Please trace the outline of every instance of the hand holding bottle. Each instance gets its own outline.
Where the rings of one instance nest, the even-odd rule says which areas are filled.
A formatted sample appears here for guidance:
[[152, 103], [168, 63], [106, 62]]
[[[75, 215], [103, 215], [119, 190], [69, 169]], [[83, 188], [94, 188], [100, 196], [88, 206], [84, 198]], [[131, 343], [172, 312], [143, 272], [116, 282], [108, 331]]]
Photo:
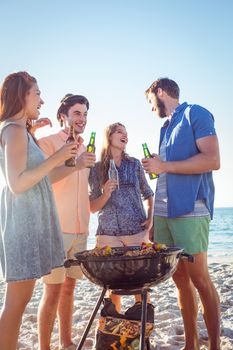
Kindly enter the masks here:
[[103, 193], [104, 195], [108, 200], [111, 196], [112, 192], [116, 190], [118, 188], [118, 184], [117, 180], [111, 179], [109, 179], [103, 186]]
[[142, 161], [142, 165], [144, 169], [147, 173], [155, 173], [157, 176], [158, 178], [158, 175], [165, 172], [164, 166], [165, 162], [163, 162], [157, 154], [153, 154], [151, 156], [153, 157], [149, 158], [143, 158]]
[[90, 168], [94, 166], [96, 159], [96, 157], [94, 153], [84, 152], [76, 158], [76, 168], [79, 170], [81, 170], [85, 168]]
[[[74, 129], [73, 125], [70, 125], [69, 130], [69, 132], [67, 140], [66, 139], [66, 144], [71, 144], [75, 143]], [[65, 165], [69, 167], [75, 167], [76, 161], [75, 157], [72, 157], [70, 158], [65, 161]]]
[[60, 148], [57, 152], [54, 153], [54, 156], [58, 158], [59, 162], [60, 163], [61, 163], [71, 158], [75, 158], [77, 154], [77, 147], [76, 143], [73, 142], [73, 143], [66, 144]]

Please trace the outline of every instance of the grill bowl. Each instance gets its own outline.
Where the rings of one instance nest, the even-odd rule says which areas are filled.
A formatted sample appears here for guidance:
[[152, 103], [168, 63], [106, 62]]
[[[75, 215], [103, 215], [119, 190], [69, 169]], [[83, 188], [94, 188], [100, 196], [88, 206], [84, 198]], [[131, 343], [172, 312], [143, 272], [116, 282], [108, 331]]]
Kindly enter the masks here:
[[[85, 276], [92, 282], [100, 286], [110, 289], [136, 289], [144, 287], [150, 287], [168, 279], [175, 271], [178, 262], [183, 250], [179, 247], [167, 247], [167, 248], [153, 254], [149, 254], [137, 256], [128, 256], [122, 255], [122, 248], [111, 248], [119, 254], [112, 256], [97, 256], [86, 254], [90, 251], [85, 251], [80, 253], [76, 253], [75, 257]], [[127, 247], [127, 251], [140, 249], [140, 247]]]

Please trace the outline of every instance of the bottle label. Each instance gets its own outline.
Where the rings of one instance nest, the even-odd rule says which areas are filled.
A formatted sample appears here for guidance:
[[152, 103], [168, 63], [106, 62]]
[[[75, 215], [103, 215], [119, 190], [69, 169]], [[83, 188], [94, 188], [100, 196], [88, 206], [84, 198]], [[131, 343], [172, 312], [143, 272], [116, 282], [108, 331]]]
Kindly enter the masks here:
[[87, 146], [87, 152], [90, 153], [95, 153], [95, 146], [90, 144]]

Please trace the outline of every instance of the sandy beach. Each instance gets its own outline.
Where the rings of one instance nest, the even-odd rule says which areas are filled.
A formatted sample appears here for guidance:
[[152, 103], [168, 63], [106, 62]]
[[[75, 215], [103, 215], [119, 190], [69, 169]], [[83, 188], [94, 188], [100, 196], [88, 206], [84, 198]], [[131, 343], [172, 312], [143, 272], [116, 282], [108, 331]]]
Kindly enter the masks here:
[[[176, 290], [171, 278], [152, 289], [151, 300], [155, 307], [155, 326], [151, 338], [151, 350], [167, 349], [176, 350], [181, 349], [184, 343], [184, 334], [181, 316], [177, 305]], [[221, 304], [221, 350], [233, 350], [233, 262], [228, 263], [211, 261], [209, 265], [211, 276], [220, 296]], [[76, 288], [73, 323], [73, 333], [74, 341], [78, 343], [97, 300], [100, 293], [101, 289], [84, 278], [78, 284]], [[38, 349], [37, 326], [36, 314], [42, 291], [42, 283], [38, 281], [32, 298], [25, 312], [20, 334], [18, 349], [25, 350], [29, 350]], [[201, 313], [200, 311], [198, 322], [200, 337], [201, 350], [207, 349], [207, 334]], [[95, 334], [96, 322], [95, 320], [82, 349], [89, 350], [93, 348]], [[57, 324], [55, 324], [51, 346], [52, 350], [56, 350], [58, 345], [58, 331]], [[134, 303], [133, 297], [129, 296], [123, 296], [123, 311]], [[0, 306], [2, 305], [4, 290], [4, 283], [0, 282]]]

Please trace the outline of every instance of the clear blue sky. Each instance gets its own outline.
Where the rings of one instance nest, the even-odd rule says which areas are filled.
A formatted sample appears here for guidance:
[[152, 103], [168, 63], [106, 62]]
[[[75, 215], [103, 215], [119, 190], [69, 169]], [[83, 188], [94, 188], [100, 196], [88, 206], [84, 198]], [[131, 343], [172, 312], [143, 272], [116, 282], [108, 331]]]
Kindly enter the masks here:
[[[97, 132], [97, 154], [100, 148], [104, 126], [119, 120], [127, 127], [129, 135], [128, 153], [137, 157], [142, 158], [142, 143], [147, 142], [152, 152], [156, 152], [158, 147], [159, 130], [163, 121], [151, 112], [144, 96], [144, 90], [158, 77], [167, 76], [177, 81], [181, 89], [181, 102], [199, 103], [214, 113], [220, 145], [222, 161], [222, 169], [214, 174], [216, 189], [216, 206], [233, 206], [233, 187], [232, 183], [233, 165], [233, 120], [231, 104], [233, 97], [233, 28], [232, 24], [233, 0], [195, 0], [191, 1], [177, 0], [154, 0], [82, 1], [74, 0], [66, 1], [54, 0], [28, 1], [0, 1], [0, 80], [13, 71], [26, 70], [37, 78], [45, 103], [41, 112], [41, 117], [50, 117], [57, 127], [55, 116], [59, 100], [68, 92], [82, 94], [88, 97], [90, 104], [88, 123], [84, 136], [87, 141], [92, 130]], [[46, 127], [43, 133], [51, 133], [50, 129]]]

